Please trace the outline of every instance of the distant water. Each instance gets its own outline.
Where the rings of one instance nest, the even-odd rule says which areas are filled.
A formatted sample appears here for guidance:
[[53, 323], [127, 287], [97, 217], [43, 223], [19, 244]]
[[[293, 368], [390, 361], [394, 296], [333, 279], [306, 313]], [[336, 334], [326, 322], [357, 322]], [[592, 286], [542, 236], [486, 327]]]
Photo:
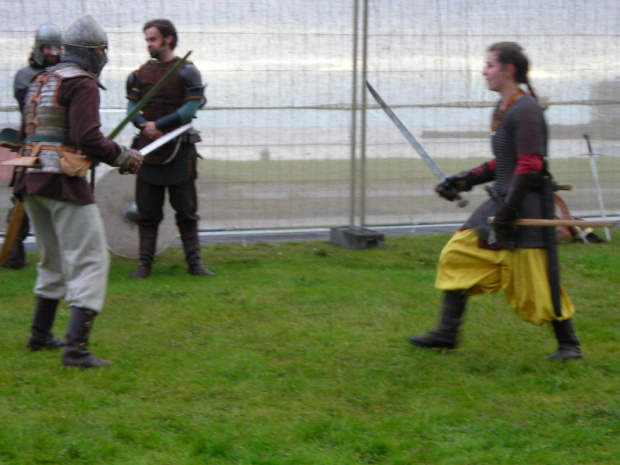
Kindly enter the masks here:
[[[351, 157], [351, 112], [335, 110], [275, 110], [201, 110], [193, 124], [200, 131], [203, 140], [199, 145], [201, 155], [211, 159], [236, 161], [266, 158], [277, 160], [347, 159]], [[429, 131], [436, 132], [451, 131], [484, 133], [488, 128], [491, 109], [410, 109], [399, 108], [397, 113], [403, 122], [431, 155], [438, 158], [461, 158], [490, 156], [490, 138], [440, 138], [424, 139], [423, 134]], [[366, 136], [366, 157], [379, 158], [416, 156], [402, 135], [382, 111], [368, 110]], [[549, 148], [551, 158], [563, 158], [580, 156], [587, 150], [581, 133], [576, 133], [574, 139], [551, 139]], [[569, 124], [583, 124], [588, 122], [587, 110], [580, 107], [564, 108], [564, 120]], [[620, 154], [620, 141], [606, 140], [593, 140], [595, 150], [609, 155]], [[106, 111], [102, 113], [104, 132], [109, 132], [125, 115], [120, 111]], [[130, 125], [118, 137], [119, 142], [127, 144], [137, 131]], [[358, 150], [361, 145], [361, 126], [357, 124]], [[566, 114], [571, 112], [575, 115], [569, 119]]]

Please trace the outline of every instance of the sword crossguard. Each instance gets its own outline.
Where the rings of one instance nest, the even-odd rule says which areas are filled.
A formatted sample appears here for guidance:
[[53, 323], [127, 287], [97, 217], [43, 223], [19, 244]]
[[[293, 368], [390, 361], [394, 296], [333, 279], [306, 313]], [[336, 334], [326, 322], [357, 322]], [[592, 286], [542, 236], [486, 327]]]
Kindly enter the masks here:
[[462, 198], [460, 195], [457, 197], [458, 203], [457, 205], [462, 208], [463, 207], [467, 206], [469, 204], [469, 200], [465, 198]]
[[553, 187], [553, 191], [558, 191], [562, 190], [567, 191], [571, 191], [573, 187], [571, 184], [561, 184], [554, 182], [552, 184]]

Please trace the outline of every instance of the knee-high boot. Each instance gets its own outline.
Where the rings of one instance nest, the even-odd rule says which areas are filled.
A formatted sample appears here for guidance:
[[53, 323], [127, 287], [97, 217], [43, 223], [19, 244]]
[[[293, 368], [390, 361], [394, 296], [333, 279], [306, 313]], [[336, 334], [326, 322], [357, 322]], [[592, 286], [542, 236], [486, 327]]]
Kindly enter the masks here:
[[444, 300], [439, 322], [436, 328], [425, 334], [412, 336], [408, 339], [410, 343], [417, 346], [427, 348], [445, 348], [452, 349], [458, 346], [458, 330], [461, 325], [466, 306], [467, 299], [467, 295], [465, 291], [447, 291], [444, 296]]
[[214, 273], [205, 267], [204, 266], [201, 260], [201, 250], [198, 235], [197, 223], [187, 224], [179, 225], [179, 229], [184, 249], [189, 274], [199, 276], [214, 276]]
[[582, 357], [582, 351], [580, 347], [580, 341], [576, 335], [572, 321], [571, 319], [561, 321], [553, 320], [552, 323], [553, 328], [558, 344], [558, 348], [556, 352], [548, 357], [551, 359], [559, 359], [564, 360], [580, 358]]
[[75, 366], [83, 368], [93, 368], [106, 365], [112, 365], [113, 362], [101, 359], [93, 355], [88, 348], [88, 342], [94, 319], [97, 314], [95, 311], [88, 309], [74, 306], [70, 308], [72, 311], [69, 323], [66, 337], [67, 341], [64, 349], [62, 358], [64, 366]]
[[31, 335], [26, 345], [30, 350], [35, 351], [46, 349], [55, 349], [65, 345], [65, 341], [54, 337], [51, 331], [54, 322], [57, 309], [59, 302], [57, 299], [48, 299], [37, 295], [35, 302], [35, 308], [31, 328]]
[[139, 264], [130, 275], [130, 279], [145, 278], [150, 275], [155, 256], [158, 228], [157, 226], [139, 226], [139, 245], [140, 249]]

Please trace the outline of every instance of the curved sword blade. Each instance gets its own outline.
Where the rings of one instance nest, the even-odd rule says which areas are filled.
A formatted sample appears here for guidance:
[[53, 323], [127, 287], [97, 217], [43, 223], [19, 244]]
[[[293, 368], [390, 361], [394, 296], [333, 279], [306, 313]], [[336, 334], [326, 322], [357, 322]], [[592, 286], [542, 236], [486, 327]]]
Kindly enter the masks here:
[[192, 128], [192, 123], [188, 123], [170, 132], [165, 134], [161, 137], [157, 139], [153, 142], [140, 149], [140, 153], [145, 156], [152, 152], [163, 145], [176, 137], [181, 134]]

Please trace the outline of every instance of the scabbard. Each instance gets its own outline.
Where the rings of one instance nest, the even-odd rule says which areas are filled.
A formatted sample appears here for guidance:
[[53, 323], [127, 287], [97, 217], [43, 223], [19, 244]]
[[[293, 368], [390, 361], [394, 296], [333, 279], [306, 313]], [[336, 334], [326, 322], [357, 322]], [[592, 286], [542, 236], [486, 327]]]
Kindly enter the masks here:
[[[584, 227], [588, 228], [613, 227], [620, 227], [620, 221], [610, 220], [592, 220], [570, 219], [533, 219], [528, 218], [524, 219], [518, 219], [514, 221], [515, 226], [534, 227], [544, 226], [553, 227]], [[488, 224], [493, 224], [495, 217], [491, 216], [487, 218]]]
[[17, 240], [25, 213], [24, 207], [22, 202], [16, 199], [15, 203], [9, 224], [0, 253], [0, 266], [3, 266], [8, 260], [14, 245]]
[[[548, 226], [543, 228], [545, 247], [547, 251], [548, 273], [551, 297], [555, 315], [558, 317], [562, 317], [561, 306], [560, 273], [557, 240], [555, 232], [555, 226]], [[545, 219], [553, 219], [555, 215], [555, 205], [553, 195], [553, 182], [549, 174], [545, 174], [543, 178], [543, 215]]]

